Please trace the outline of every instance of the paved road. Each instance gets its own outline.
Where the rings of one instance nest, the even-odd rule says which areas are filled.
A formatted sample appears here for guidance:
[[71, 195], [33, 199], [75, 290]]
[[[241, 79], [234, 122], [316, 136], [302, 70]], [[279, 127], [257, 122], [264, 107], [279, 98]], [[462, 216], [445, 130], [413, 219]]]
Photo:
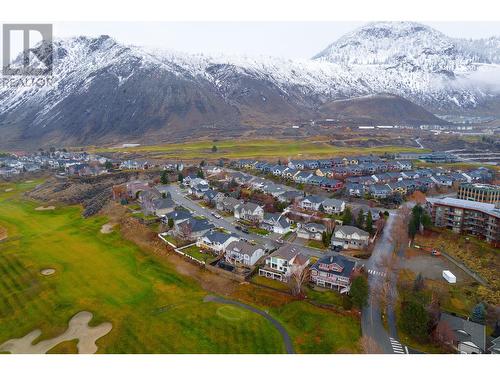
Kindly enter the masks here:
[[235, 225], [232, 223], [233, 217], [229, 218], [231, 221], [223, 217], [219, 219], [211, 215], [214, 211], [199, 205], [198, 203], [186, 197], [178, 185], [171, 184], [161, 188], [161, 191], [170, 192], [173, 200], [179, 205], [189, 209], [197, 215], [206, 217], [208, 220], [216, 226], [237, 234], [241, 237], [256, 241], [256, 242], [261, 244], [266, 241], [265, 237], [260, 236], [252, 233], [246, 234], [236, 229]]
[[283, 339], [283, 340], [287, 354], [295, 354], [292, 341], [286, 329], [275, 319], [267, 313], [252, 306], [236, 301], [226, 299], [218, 296], [209, 295], [204, 298], [204, 302], [214, 302], [233, 305], [240, 307], [260, 315], [269, 321], [280, 333]]
[[[393, 354], [391, 353], [402, 354], [407, 353], [407, 348], [401, 345], [398, 340], [394, 311], [388, 311], [389, 334], [385, 329], [383, 324], [378, 294], [374, 293], [382, 284], [387, 271], [382, 264], [383, 258], [391, 254], [393, 250], [392, 239], [392, 230], [397, 213], [391, 211], [383, 232], [381, 237], [377, 241], [370, 259], [366, 262], [365, 267], [369, 270], [368, 275], [368, 280], [370, 288], [370, 294], [368, 304], [363, 310], [362, 315], [362, 331], [364, 336], [371, 337], [378, 345], [384, 353]], [[390, 284], [394, 287], [395, 283], [395, 275], [389, 275]]]

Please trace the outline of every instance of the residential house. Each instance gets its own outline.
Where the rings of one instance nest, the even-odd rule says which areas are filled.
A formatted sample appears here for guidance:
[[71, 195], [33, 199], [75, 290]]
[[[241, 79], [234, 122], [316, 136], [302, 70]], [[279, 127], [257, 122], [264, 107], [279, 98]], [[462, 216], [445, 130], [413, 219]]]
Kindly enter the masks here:
[[174, 233], [178, 236], [185, 239], [190, 240], [197, 239], [202, 236], [210, 230], [216, 227], [205, 218], [191, 217], [190, 218], [174, 225]]
[[162, 222], [168, 225], [168, 221], [171, 219], [173, 220], [174, 226], [179, 224], [191, 218], [192, 218], [192, 214], [188, 210], [181, 208], [177, 208], [173, 211], [168, 213], [162, 218]]
[[385, 184], [381, 185], [373, 185], [368, 188], [368, 192], [375, 198], [378, 199], [382, 199], [386, 198], [392, 194], [392, 191], [390, 187]]
[[256, 204], [251, 202], [247, 202], [245, 203], [241, 203], [235, 206], [234, 211], [234, 217], [238, 219], [250, 221], [255, 222], [261, 222], [264, 217], [264, 212], [263, 208]]
[[289, 219], [281, 213], [264, 213], [264, 218], [262, 224], [261, 222], [261, 227], [269, 231], [280, 234], [285, 234], [291, 230], [290, 225]]
[[331, 246], [340, 246], [344, 249], [361, 249], [368, 245], [369, 241], [369, 233], [363, 230], [353, 226], [344, 225], [342, 226], [337, 226], [334, 231], [331, 241]]
[[298, 199], [302, 197], [303, 197], [304, 193], [300, 191], [292, 190], [285, 192], [279, 196], [278, 197], [278, 201], [282, 203], [293, 203]]
[[264, 266], [259, 269], [259, 275], [272, 279], [278, 280], [286, 283], [289, 279], [294, 266], [306, 267], [309, 264], [310, 260], [305, 254], [302, 254], [300, 249], [291, 244], [286, 245], [281, 247], [266, 258]]
[[320, 258], [317, 262], [311, 266], [310, 278], [313, 283], [321, 287], [333, 289], [336, 289], [342, 293], [346, 293], [349, 292], [353, 274], [356, 268], [356, 262], [349, 260], [342, 256], [338, 255], [330, 255]]
[[320, 241], [322, 240], [322, 235], [326, 230], [326, 229], [325, 225], [317, 223], [313, 222], [301, 225], [300, 226], [297, 230], [297, 236], [300, 238], [315, 240]]
[[325, 213], [332, 214], [337, 214], [341, 213], [345, 210], [345, 206], [346, 206], [344, 201], [337, 199], [326, 198], [322, 203], [322, 206]]
[[252, 245], [246, 241], [240, 240], [238, 241], [233, 241], [226, 247], [225, 252], [225, 259], [227, 263], [234, 264], [242, 264], [249, 267], [254, 266], [257, 261], [263, 256], [265, 255], [265, 251], [261, 245]]
[[343, 188], [343, 184], [341, 181], [331, 178], [324, 177], [320, 183], [320, 186], [325, 189], [329, 191], [335, 191], [339, 190]]
[[240, 201], [232, 197], [223, 197], [222, 200], [217, 200], [216, 205], [217, 210], [227, 212], [234, 213], [235, 209], [235, 207], [239, 205]]
[[440, 316], [440, 322], [448, 326], [448, 327], [453, 333], [453, 341], [448, 343], [454, 346], [457, 351], [462, 354], [480, 354], [485, 352], [486, 346], [486, 328], [484, 325], [450, 314], [442, 312]]
[[198, 238], [196, 245], [202, 249], [211, 251], [216, 254], [223, 253], [231, 242], [239, 241], [239, 237], [234, 234], [230, 233], [229, 234], [221, 231], [215, 230], [211, 230], [206, 233]]
[[300, 201], [299, 205], [302, 209], [314, 211], [318, 211], [319, 210], [322, 203], [325, 199], [323, 197], [315, 195], [310, 195], [305, 197]]
[[298, 172], [294, 174], [293, 179], [296, 183], [307, 183], [310, 178], [314, 176], [313, 175], [311, 172], [303, 171], [298, 171]]

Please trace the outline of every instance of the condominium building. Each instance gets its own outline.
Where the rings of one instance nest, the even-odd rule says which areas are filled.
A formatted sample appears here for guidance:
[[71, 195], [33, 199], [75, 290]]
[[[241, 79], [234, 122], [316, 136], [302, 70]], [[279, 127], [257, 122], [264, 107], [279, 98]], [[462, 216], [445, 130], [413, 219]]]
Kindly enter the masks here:
[[500, 203], [495, 204], [471, 201], [446, 197], [441, 199], [427, 198], [428, 201], [431, 206], [432, 218], [434, 225], [447, 228], [457, 233], [461, 233], [476, 236], [487, 241], [497, 247], [500, 247]]
[[463, 183], [459, 187], [457, 198], [472, 201], [488, 203], [496, 203], [500, 202], [500, 186], [487, 184], [483, 184]]

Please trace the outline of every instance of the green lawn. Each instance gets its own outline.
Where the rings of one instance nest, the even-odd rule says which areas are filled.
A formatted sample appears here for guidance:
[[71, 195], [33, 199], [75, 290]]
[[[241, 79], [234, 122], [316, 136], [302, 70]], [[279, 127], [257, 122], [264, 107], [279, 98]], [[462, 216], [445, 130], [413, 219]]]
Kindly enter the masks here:
[[298, 301], [290, 303], [279, 308], [273, 309], [273, 315], [287, 327], [294, 342], [295, 350], [299, 353], [329, 353], [333, 352], [342, 353], [356, 353], [361, 352], [358, 343], [361, 334], [361, 327], [358, 319], [349, 315], [334, 314], [331, 310], [328, 315], [324, 313], [325, 310], [312, 305], [304, 301]]
[[[275, 328], [263, 317], [237, 307], [228, 308], [222, 304], [202, 302], [208, 292], [193, 278], [179, 274], [170, 261], [153, 256], [121, 237], [119, 229], [108, 234], [99, 233], [101, 226], [109, 220], [105, 217], [82, 218], [80, 207], [57, 206], [54, 211], [34, 211], [41, 204], [24, 199], [20, 193], [34, 187], [40, 180], [31, 183], [0, 184], [0, 225], [7, 230], [8, 238], [0, 243], [0, 344], [11, 338], [18, 338], [38, 328], [43, 332], [39, 340], [51, 338], [66, 330], [69, 319], [79, 311], [86, 310], [94, 314], [91, 326], [107, 321], [113, 324], [112, 332], [97, 341], [100, 353], [284, 353], [284, 347], [281, 337]], [[310, 305], [306, 302], [277, 303], [283, 295], [251, 285], [240, 285], [247, 295], [232, 294], [230, 298], [251, 302], [248, 298], [256, 297], [254, 304], [282, 322], [294, 340], [297, 352], [327, 353], [356, 351], [360, 334], [359, 319]], [[52, 349], [53, 353], [70, 353], [75, 351], [75, 342], [65, 342]], [[42, 277], [40, 269], [55, 268], [56, 274]]]
[[290, 291], [290, 287], [288, 283], [284, 283], [277, 280], [270, 279], [265, 277], [256, 275], [256, 276], [252, 277], [252, 281], [256, 284], [275, 289], [288, 292]]
[[[34, 211], [39, 204], [19, 199], [15, 193], [32, 185], [15, 185], [16, 191], [5, 193], [3, 184], [0, 190], [0, 224], [8, 230], [9, 240], [0, 244], [0, 344], [9, 339], [23, 336], [37, 328], [42, 330], [42, 341], [66, 330], [68, 320], [79, 311], [87, 310], [95, 314], [91, 324], [108, 321], [113, 324], [112, 332], [97, 341], [100, 353], [283, 353], [284, 349], [281, 337], [268, 321], [258, 315], [241, 310], [239, 320], [228, 319], [216, 312], [223, 305], [202, 302], [206, 293], [194, 279], [179, 275], [168, 263], [160, 263], [134, 245], [122, 239], [117, 231], [110, 234], [100, 234], [100, 227], [108, 220], [102, 216], [83, 220], [80, 207], [59, 207], [53, 211]], [[57, 270], [56, 274], [49, 277], [41, 276], [39, 270], [49, 267]], [[72, 345], [61, 346], [61, 351], [72, 351]]]
[[307, 242], [307, 246], [310, 247], [315, 248], [321, 250], [325, 250], [326, 248], [323, 242], [322, 241], [312, 240], [308, 240]]
[[198, 247], [194, 245], [185, 249], [179, 250], [186, 254], [191, 256], [194, 258], [204, 262], [208, 263], [215, 259], [215, 256], [212, 254], [201, 252], [199, 247]]
[[250, 232], [255, 234], [262, 235], [264, 236], [269, 234], [270, 232], [262, 228], [259, 228], [252, 227], [248, 228]]
[[[145, 146], [124, 149], [104, 148], [89, 148], [90, 152], [107, 152], [146, 153], [156, 157], [165, 158], [188, 159], [201, 159], [238, 158], [272, 158], [287, 157], [298, 158], [327, 157], [341, 155], [345, 156], [370, 153], [379, 154], [387, 152], [391, 153], [404, 152], [425, 152], [429, 151], [414, 148], [394, 146], [372, 147], [368, 149], [364, 147], [344, 147], [332, 146], [324, 139], [279, 140], [265, 139], [254, 139], [252, 140], [227, 140], [214, 142], [208, 141], [199, 141], [186, 143]], [[215, 143], [218, 149], [217, 153], [212, 152], [212, 147]]]

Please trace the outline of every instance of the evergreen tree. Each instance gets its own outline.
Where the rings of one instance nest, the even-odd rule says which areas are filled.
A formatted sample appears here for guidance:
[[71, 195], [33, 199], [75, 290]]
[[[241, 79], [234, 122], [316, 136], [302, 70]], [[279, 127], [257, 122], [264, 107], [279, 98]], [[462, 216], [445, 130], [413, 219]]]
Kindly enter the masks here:
[[367, 305], [369, 292], [368, 283], [365, 277], [361, 276], [357, 276], [353, 281], [350, 288], [349, 294], [350, 294], [353, 305], [360, 309]]
[[173, 218], [169, 218], [168, 221], [168, 227], [171, 228], [174, 226], [174, 220]]
[[217, 152], [217, 146], [215, 145], [212, 146], [212, 151], [213, 153]]
[[182, 183], [184, 178], [182, 173], [178, 173], [178, 180], [181, 184]]
[[198, 170], [197, 175], [198, 178], [204, 178], [204, 174], [202, 170], [200, 170], [202, 169]]
[[344, 225], [350, 225], [352, 222], [353, 218], [351, 210], [349, 206], [346, 206], [346, 207], [342, 216], [342, 221]]
[[365, 225], [365, 230], [372, 235], [374, 231], [373, 222], [373, 218], [371, 212], [372, 211], [368, 211], [368, 212]]
[[363, 209], [360, 209], [357, 216], [356, 223], [359, 228], [363, 228], [364, 226], [364, 213]]
[[160, 178], [160, 182], [163, 184], [168, 184], [169, 182], [168, 174], [166, 170], [164, 170], [164, 172], [163, 170]]
[[409, 301], [405, 301], [402, 303], [401, 316], [400, 320], [402, 330], [412, 337], [420, 341], [424, 341], [428, 336], [428, 328], [429, 316], [424, 306], [420, 303], [416, 301], [411, 300]]
[[113, 168], [113, 166], [112, 162], [108, 160], [108, 161], [105, 162], [104, 166], [106, 170], [109, 170]]
[[478, 323], [484, 324], [486, 315], [486, 310], [484, 305], [485, 304], [481, 302], [474, 306], [473, 310], [472, 311], [472, 320]]

